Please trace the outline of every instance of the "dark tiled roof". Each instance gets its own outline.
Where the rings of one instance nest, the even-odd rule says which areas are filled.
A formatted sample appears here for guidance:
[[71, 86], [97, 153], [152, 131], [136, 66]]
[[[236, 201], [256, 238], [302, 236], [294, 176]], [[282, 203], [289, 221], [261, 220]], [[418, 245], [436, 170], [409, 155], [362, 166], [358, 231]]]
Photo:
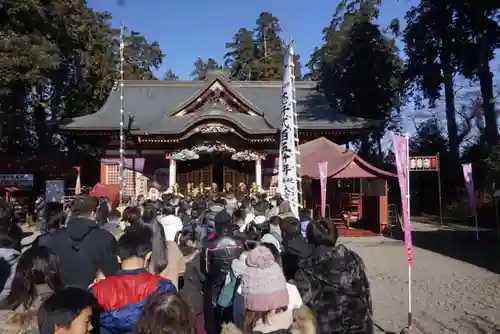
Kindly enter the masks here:
[[[225, 119], [234, 123], [243, 130], [249, 133], [275, 133], [281, 123], [281, 82], [226, 82], [221, 76], [205, 81], [126, 81], [124, 87], [124, 106], [125, 114], [133, 116], [134, 120], [132, 127], [135, 132], [155, 134], [178, 133], [205, 119]], [[296, 82], [296, 95], [299, 124], [300, 128], [324, 130], [333, 130], [360, 129], [374, 126], [373, 122], [358, 118], [354, 118], [333, 112], [323, 95], [316, 91], [314, 82]], [[176, 112], [189, 100], [194, 99], [211, 84], [217, 79], [253, 110], [255, 115], [217, 111], [197, 112], [180, 116], [171, 116]], [[101, 109], [95, 113], [77, 118], [65, 120], [63, 129], [76, 131], [93, 130], [114, 130], [119, 128], [120, 114], [120, 90], [112, 90], [107, 100]]]

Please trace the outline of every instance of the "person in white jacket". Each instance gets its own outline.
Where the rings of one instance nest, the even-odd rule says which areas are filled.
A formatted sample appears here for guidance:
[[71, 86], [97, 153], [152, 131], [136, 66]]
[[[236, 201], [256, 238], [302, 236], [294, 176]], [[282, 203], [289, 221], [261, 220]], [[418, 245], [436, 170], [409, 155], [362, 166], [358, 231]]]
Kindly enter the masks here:
[[168, 205], [163, 208], [163, 215], [159, 221], [163, 228], [165, 233], [165, 237], [167, 241], [175, 241], [176, 235], [183, 229], [183, 225], [181, 219], [175, 215], [175, 210], [173, 206]]

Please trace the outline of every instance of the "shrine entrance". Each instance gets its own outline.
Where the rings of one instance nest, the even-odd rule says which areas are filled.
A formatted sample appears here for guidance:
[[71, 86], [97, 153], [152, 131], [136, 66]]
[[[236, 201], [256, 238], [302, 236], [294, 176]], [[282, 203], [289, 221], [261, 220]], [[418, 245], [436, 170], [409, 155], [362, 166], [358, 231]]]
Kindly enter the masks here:
[[208, 154], [200, 154], [197, 160], [179, 161], [177, 164], [177, 182], [181, 192], [186, 192], [188, 183], [192, 183], [194, 187], [198, 187], [202, 184], [205, 189], [210, 188], [215, 182], [220, 190], [224, 189], [226, 185], [230, 185], [233, 190], [238, 188], [239, 183], [244, 183], [249, 187], [255, 180], [255, 170], [253, 161], [236, 161], [231, 159], [231, 154], [223, 153], [212, 153]]

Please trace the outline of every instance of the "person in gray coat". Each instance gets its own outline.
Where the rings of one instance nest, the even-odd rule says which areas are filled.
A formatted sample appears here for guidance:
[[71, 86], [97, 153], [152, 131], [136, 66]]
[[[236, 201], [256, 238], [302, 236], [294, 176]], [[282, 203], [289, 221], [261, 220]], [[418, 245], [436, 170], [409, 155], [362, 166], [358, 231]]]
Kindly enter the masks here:
[[17, 263], [21, 255], [20, 244], [21, 244], [22, 232], [19, 231], [19, 227], [13, 222], [11, 213], [8, 207], [0, 207], [0, 290], [0, 304], [3, 304], [3, 302], [10, 293], [12, 281], [16, 270]]

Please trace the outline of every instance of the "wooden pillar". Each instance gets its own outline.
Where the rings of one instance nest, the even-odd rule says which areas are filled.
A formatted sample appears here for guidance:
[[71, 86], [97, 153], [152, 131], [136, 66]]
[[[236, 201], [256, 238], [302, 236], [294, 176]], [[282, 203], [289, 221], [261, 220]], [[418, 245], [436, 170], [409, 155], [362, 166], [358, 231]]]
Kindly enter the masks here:
[[100, 183], [103, 184], [107, 184], [107, 166], [105, 164], [101, 163], [100, 164]]
[[385, 230], [387, 228], [388, 222], [388, 184], [386, 180], [384, 184], [385, 191], [384, 195], [379, 197], [379, 223], [380, 231], [378, 231], [382, 234]]
[[176, 167], [176, 162], [172, 155], [170, 153], [167, 157], [167, 158], [169, 161], [169, 191], [173, 191], [174, 190], [174, 186], [176, 183], [176, 178], [177, 174]]
[[259, 152], [257, 158], [255, 161], [255, 183], [256, 183], [258, 188], [258, 192], [262, 192], [263, 191], [262, 186], [262, 157], [260, 153]]

